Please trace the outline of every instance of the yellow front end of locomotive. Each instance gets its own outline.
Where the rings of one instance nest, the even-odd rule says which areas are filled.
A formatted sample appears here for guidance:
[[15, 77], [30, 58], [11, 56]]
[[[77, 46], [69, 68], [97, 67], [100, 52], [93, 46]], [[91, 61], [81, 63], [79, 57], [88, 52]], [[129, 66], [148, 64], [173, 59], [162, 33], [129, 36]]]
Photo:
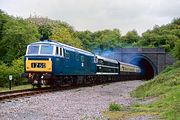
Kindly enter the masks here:
[[50, 60], [26, 60], [26, 72], [52, 72], [52, 61]]

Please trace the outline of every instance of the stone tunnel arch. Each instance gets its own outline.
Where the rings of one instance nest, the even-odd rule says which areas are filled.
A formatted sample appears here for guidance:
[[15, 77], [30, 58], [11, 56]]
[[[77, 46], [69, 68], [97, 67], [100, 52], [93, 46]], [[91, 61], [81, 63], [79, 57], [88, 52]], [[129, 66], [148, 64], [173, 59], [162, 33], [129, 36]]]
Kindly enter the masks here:
[[147, 57], [143, 55], [138, 55], [134, 56], [129, 59], [129, 63], [134, 64], [140, 67], [141, 69], [141, 74], [143, 78], [144, 79], [148, 80], [153, 78], [157, 73], [157, 71], [156, 67], [151, 60]]

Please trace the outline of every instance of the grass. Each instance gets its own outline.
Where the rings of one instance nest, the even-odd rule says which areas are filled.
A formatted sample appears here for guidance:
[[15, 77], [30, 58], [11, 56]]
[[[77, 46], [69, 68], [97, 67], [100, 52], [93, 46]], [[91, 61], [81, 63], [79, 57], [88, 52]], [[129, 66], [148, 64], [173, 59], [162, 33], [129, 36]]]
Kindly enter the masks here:
[[109, 107], [109, 111], [119, 111], [123, 110], [123, 106], [119, 104], [115, 103], [110, 103]]
[[[136, 108], [135, 110], [133, 106], [131, 107], [126, 107], [122, 105], [115, 103], [111, 103], [110, 102], [108, 111], [106, 111], [102, 112], [103, 119], [104, 118], [105, 118], [109, 120], [122, 120], [134, 117], [142, 116], [147, 115], [152, 115], [150, 116], [157, 115], [160, 113], [154, 111], [150, 111], [143, 109], [145, 110], [140, 109], [142, 110], [139, 109], [139, 110]], [[139, 104], [134, 105], [137, 107], [140, 107], [141, 105]]]
[[180, 120], [180, 61], [177, 61], [174, 65], [170, 66], [167, 68], [160, 74], [153, 79], [148, 81], [144, 84], [140, 86], [134, 91], [131, 94], [131, 96], [144, 100], [149, 99], [153, 99], [155, 100], [147, 104], [137, 103], [127, 108], [122, 106], [118, 107], [118, 105], [116, 104], [110, 104], [109, 107], [109, 111], [107, 111], [103, 112], [103, 116], [108, 118], [111, 120], [121, 120], [133, 117], [147, 115], [152, 115], [152, 116], [156, 115], [160, 116], [160, 118], [168, 120]]
[[158, 98], [157, 100], [147, 105], [135, 105], [131, 108], [135, 110], [139, 110], [144, 111], [142, 110], [153, 111], [158, 112], [162, 118], [169, 120], [180, 120], [180, 62], [178, 61], [177, 63], [172, 66], [169, 67], [160, 74], [153, 79], [149, 81], [148, 81], [143, 85], [138, 87], [131, 95], [138, 98], [142, 99], [147, 98], [154, 98], [154, 97]]
[[31, 89], [33, 87], [31, 86], [33, 85], [29, 84], [27, 85], [13, 86], [10, 91], [9, 88], [0, 87], [0, 92], [2, 92], [13, 91], [18, 90]]
[[157, 115], [157, 113], [149, 112], [139, 112], [125, 111], [112, 111], [114, 112], [110, 111], [106, 111], [102, 113], [102, 114], [104, 118], [108, 118], [108, 120], [124, 120], [129, 118], [141, 116], [146, 115]]

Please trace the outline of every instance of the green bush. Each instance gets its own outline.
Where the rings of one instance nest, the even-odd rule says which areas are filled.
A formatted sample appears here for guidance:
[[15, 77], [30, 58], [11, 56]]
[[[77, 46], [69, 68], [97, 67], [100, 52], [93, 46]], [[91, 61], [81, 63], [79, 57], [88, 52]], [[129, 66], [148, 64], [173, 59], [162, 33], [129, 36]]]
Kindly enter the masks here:
[[8, 75], [9, 75], [11, 71], [10, 71], [9, 67], [5, 66], [7, 65], [1, 62], [0, 65], [0, 87], [6, 87], [8, 84]]
[[22, 72], [23, 74], [24, 69], [24, 65], [23, 61], [24, 57], [22, 57], [18, 59], [13, 61], [12, 64], [8, 66], [8, 65], [2, 62], [0, 62], [0, 87], [8, 87], [9, 83], [8, 78], [9, 75], [13, 75], [13, 77], [12, 84], [14, 85], [18, 85], [27, 84], [27, 80], [26, 79], [22, 79], [21, 76]]
[[176, 59], [180, 60], [180, 38], [176, 43], [174, 49], [173, 50], [173, 54]]
[[109, 106], [109, 111], [119, 111], [123, 110], [123, 106], [119, 104], [115, 103], [111, 103]]

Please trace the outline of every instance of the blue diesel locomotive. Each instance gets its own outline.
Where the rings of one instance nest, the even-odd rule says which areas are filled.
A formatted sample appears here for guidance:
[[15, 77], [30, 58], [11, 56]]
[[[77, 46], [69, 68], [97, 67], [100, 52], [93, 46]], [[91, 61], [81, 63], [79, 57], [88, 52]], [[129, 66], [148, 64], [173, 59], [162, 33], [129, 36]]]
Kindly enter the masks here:
[[24, 75], [22, 76], [26, 76], [31, 84], [40, 87], [44, 84], [45, 85], [53, 85], [74, 84], [100, 83], [106, 81], [112, 81], [128, 79], [138, 79], [138, 78], [140, 74], [140, 68], [137, 66], [130, 64], [125, 63], [115, 60], [99, 56], [87, 51], [80, 49], [67, 45], [51, 40], [43, 40], [45, 41], [41, 41], [33, 43], [27, 46], [27, 50], [24, 59], [25, 64], [24, 65]]

